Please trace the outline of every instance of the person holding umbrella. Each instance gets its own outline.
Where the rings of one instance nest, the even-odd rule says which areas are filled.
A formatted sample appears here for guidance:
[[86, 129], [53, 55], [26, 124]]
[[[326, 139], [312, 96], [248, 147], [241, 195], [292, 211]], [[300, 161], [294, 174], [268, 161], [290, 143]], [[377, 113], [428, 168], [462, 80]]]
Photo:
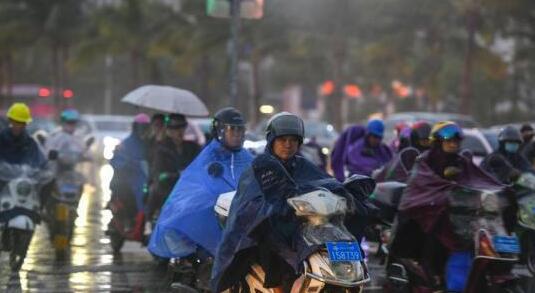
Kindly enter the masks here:
[[188, 123], [184, 115], [178, 114], [171, 114], [165, 118], [165, 135], [162, 141], [155, 146], [150, 177], [152, 183], [150, 187], [150, 193], [147, 205], [147, 219], [152, 220], [155, 214], [160, 208], [171, 191], [174, 185], [179, 178], [182, 171], [190, 164], [200, 151], [200, 146], [193, 142], [184, 140], [184, 133]]

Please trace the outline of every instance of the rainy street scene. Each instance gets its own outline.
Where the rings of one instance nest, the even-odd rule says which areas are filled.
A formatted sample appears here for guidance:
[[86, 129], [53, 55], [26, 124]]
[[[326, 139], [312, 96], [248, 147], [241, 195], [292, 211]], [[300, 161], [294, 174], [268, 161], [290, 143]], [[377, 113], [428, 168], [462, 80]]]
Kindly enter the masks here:
[[462, 293], [535, 293], [535, 2], [531, 0], [143, 0], [0, 0], [0, 292], [27, 292], [336, 293], [384, 292], [389, 293], [457, 292]]

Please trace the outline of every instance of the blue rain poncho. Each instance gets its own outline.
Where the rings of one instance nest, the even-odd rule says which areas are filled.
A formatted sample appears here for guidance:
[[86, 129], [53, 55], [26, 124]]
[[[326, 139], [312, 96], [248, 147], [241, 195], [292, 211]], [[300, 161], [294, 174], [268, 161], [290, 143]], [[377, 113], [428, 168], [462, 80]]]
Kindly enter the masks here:
[[182, 174], [164, 205], [156, 226], [152, 234], [148, 248], [151, 253], [166, 258], [187, 256], [195, 252], [198, 246], [214, 256], [222, 233], [215, 216], [214, 207], [219, 195], [226, 192], [236, 190], [241, 173], [250, 166], [253, 158], [249, 152], [243, 149], [236, 152], [232, 152], [223, 147], [219, 141], [213, 139], [201, 152]]

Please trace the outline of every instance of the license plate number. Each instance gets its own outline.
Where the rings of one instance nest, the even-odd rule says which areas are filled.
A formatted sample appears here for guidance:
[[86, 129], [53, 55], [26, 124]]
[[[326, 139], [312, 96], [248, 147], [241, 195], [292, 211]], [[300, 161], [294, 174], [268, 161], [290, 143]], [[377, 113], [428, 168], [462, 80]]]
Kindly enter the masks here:
[[360, 261], [363, 259], [360, 247], [357, 242], [327, 242], [326, 245], [329, 256], [329, 260], [334, 262], [351, 261]]
[[504, 253], [520, 253], [520, 247], [518, 239], [516, 236], [495, 236], [494, 238], [493, 236], [493, 241], [494, 247], [497, 252]]

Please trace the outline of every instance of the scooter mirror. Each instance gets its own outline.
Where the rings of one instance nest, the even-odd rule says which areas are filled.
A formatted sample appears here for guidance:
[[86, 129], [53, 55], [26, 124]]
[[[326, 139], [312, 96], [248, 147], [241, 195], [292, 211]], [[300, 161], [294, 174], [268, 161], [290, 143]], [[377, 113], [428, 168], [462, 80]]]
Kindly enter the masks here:
[[346, 189], [354, 195], [362, 196], [366, 198], [372, 194], [375, 188], [376, 184], [375, 180], [370, 177], [361, 175], [353, 175], [345, 180], [343, 184]]

